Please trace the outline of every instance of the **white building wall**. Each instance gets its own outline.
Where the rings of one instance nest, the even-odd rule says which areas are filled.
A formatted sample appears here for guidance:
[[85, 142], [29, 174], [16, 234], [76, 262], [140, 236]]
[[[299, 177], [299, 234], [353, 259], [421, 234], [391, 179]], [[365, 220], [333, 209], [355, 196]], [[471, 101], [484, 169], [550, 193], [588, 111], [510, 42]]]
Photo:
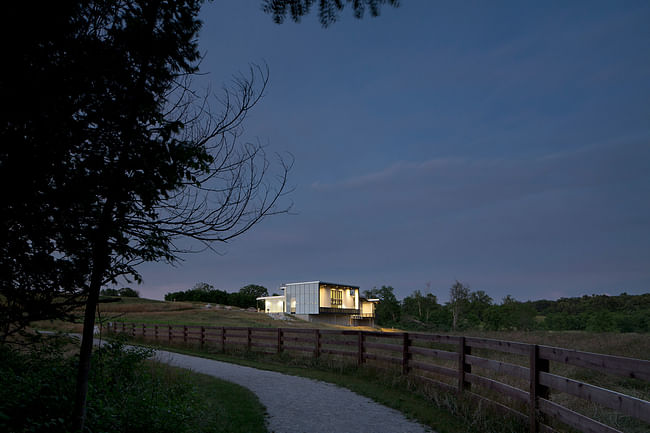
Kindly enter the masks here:
[[285, 311], [284, 304], [284, 297], [276, 299], [266, 299], [265, 302], [265, 312], [270, 313], [281, 313]]
[[350, 295], [350, 289], [348, 288], [344, 290], [343, 295], [343, 300], [342, 298], [343, 303], [342, 307], [345, 308], [350, 309], [356, 309], [358, 304], [355, 302], [356, 294], [359, 292], [356, 289], [352, 291], [353, 295]]
[[[331, 293], [332, 289], [342, 290], [342, 303], [341, 308], [352, 309], [359, 309], [359, 291], [357, 288], [353, 288], [346, 286], [332, 286], [322, 283], [319, 289], [320, 295], [320, 307], [333, 307], [331, 301]], [[352, 288], [352, 295], [350, 295], [350, 291]]]
[[295, 314], [319, 314], [319, 286], [318, 282], [309, 282], [307, 283], [293, 283], [285, 285], [285, 292], [286, 304], [285, 313], [292, 313], [292, 306], [295, 305]]
[[374, 314], [374, 303], [370, 302], [362, 302], [361, 305], [362, 306], [361, 310], [361, 314]]
[[331, 307], [331, 290], [326, 286], [320, 286], [319, 290], [320, 296], [320, 306], [323, 307]]

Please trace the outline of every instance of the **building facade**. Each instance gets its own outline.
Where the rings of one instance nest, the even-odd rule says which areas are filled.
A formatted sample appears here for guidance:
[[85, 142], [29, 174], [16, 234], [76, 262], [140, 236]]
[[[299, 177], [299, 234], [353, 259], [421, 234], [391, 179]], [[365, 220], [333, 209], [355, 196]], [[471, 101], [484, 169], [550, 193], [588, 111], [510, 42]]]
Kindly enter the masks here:
[[283, 313], [290, 314], [307, 321], [350, 326], [374, 325], [374, 315], [376, 299], [365, 299], [361, 297], [359, 287], [345, 284], [318, 281], [287, 283], [280, 288], [285, 293], [279, 296], [261, 297], [257, 300], [263, 300], [265, 304], [264, 311], [268, 313]]

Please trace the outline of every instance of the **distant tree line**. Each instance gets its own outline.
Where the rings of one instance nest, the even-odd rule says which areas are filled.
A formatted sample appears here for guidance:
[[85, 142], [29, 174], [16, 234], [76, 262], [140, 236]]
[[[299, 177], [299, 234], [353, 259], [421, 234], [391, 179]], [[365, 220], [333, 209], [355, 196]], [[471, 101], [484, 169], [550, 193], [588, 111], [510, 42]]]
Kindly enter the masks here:
[[617, 296], [595, 295], [570, 298], [561, 298], [555, 301], [545, 300], [521, 302], [508, 295], [498, 304], [483, 290], [471, 291], [467, 285], [456, 281], [449, 290], [449, 301], [444, 304], [438, 303], [437, 297], [427, 288], [423, 294], [419, 289], [400, 301], [394, 296], [394, 287], [384, 286], [365, 291], [365, 297], [381, 299], [376, 310], [376, 320], [379, 325], [400, 327], [404, 329], [442, 331], [485, 330], [495, 331], [508, 330], [547, 330], [558, 331], [573, 330], [597, 332], [650, 332], [650, 293], [641, 295], [630, 295], [623, 293]]
[[256, 297], [268, 296], [268, 290], [263, 286], [252, 284], [243, 287], [237, 292], [228, 292], [223, 290], [215, 289], [211, 284], [203, 283], [198, 283], [188, 290], [167, 293], [164, 298], [167, 301], [178, 301], [201, 302], [234, 306], [245, 308], [257, 306]]
[[124, 287], [119, 289], [111, 288], [103, 289], [99, 292], [102, 296], [123, 297], [132, 297], [139, 298], [140, 296], [139, 292], [129, 287]]

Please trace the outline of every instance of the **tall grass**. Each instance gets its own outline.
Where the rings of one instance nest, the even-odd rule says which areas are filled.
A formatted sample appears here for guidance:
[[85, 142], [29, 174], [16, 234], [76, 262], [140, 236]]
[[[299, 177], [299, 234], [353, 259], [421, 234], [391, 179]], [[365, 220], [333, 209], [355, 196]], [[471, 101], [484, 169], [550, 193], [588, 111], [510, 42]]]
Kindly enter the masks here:
[[[528, 427], [517, 420], [471, 400], [458, 399], [455, 393], [448, 393], [413, 376], [401, 376], [401, 367], [368, 359], [361, 369], [356, 367], [356, 357], [322, 356], [314, 360], [311, 351], [277, 355], [245, 350], [246, 341], [241, 339], [238, 350], [227, 346], [227, 355], [222, 355], [220, 343], [206, 343], [201, 351], [197, 345], [176, 346], [202, 356], [231, 357], [223, 360], [239, 363], [249, 362], [251, 366], [321, 379], [342, 385], [413, 416], [439, 431], [470, 431], [503, 432], [527, 431]], [[483, 337], [522, 341], [630, 357], [640, 353], [639, 359], [650, 356], [650, 340], [644, 334], [600, 334], [598, 339], [592, 333], [501, 333], [479, 334]], [[650, 400], [650, 384], [640, 380], [622, 378], [552, 361], [550, 372], [646, 400]], [[578, 412], [627, 432], [638, 433], [650, 431], [647, 424], [585, 400], [555, 391], [551, 395], [551, 400]], [[473, 355], [528, 367], [529, 357], [492, 350], [474, 348]], [[478, 386], [471, 386], [473, 392], [527, 414], [528, 409], [526, 404], [497, 392]], [[475, 366], [471, 372], [528, 391], [529, 381]], [[455, 387], [458, 379], [422, 371], [416, 373]], [[447, 428], [455, 422], [439, 424], [442, 411], [461, 419], [462, 428]], [[457, 350], [456, 344], [421, 342], [424, 346], [453, 352]], [[456, 361], [427, 360], [441, 366], [457, 369]], [[312, 342], [301, 343], [291, 342], [293, 346], [312, 348]], [[376, 341], [399, 345], [401, 337], [398, 333], [396, 341]], [[552, 421], [553, 426], [563, 432], [567, 427]], [[346, 337], [329, 335], [329, 339]], [[287, 329], [284, 336], [293, 334]], [[413, 360], [421, 360], [416, 353]], [[366, 341], [375, 341], [371, 335]], [[395, 353], [383, 353], [394, 357]]]
[[[233, 384], [180, 370], [146, 360], [151, 354], [150, 349], [136, 348], [126, 349], [120, 340], [94, 352], [89, 386], [86, 431], [149, 433], [158, 432], [266, 432], [263, 407], [251, 392]], [[77, 358], [64, 355], [68, 346], [59, 340], [50, 340], [27, 351], [20, 351], [0, 345], [0, 432], [70, 432]]]
[[[580, 331], [487, 332], [481, 331], [467, 331], [463, 335], [569, 348], [584, 351], [643, 359], [650, 359], [650, 335], [630, 333], [596, 333]], [[133, 303], [126, 303], [124, 307], [131, 305], [119, 321], [215, 326], [306, 328], [311, 327], [326, 327], [301, 321], [289, 322], [272, 320], [264, 314], [244, 311], [214, 310], [204, 309], [202, 304], [188, 310], [174, 310], [162, 305], [175, 303], [154, 302], [157, 307], [147, 307], [145, 311]], [[417, 418], [424, 422], [430, 418], [426, 413], [435, 413], [437, 418], [444, 419], [442, 412], [450, 411], [458, 417], [472, 421], [461, 421], [463, 427], [453, 431], [481, 431], [475, 427], [480, 424], [483, 431], [519, 431], [514, 427], [498, 427], [506, 419], [499, 415], [492, 416], [490, 411], [478, 410], [475, 403], [458, 401], [455, 396], [406, 378], [406, 391], [424, 397], [424, 403], [412, 402], [410, 411], [420, 413]], [[623, 378], [553, 362], [551, 366], [551, 372], [644, 399], [650, 399], [650, 384], [636, 380]], [[649, 432], [647, 425], [594, 404], [559, 392], [552, 392], [550, 397], [553, 401], [628, 432]], [[253, 354], [253, 360], [261, 368], [277, 369], [282, 362], [294, 369], [291, 374], [308, 375], [320, 368], [313, 368], [310, 359], [298, 356], [281, 358], [281, 363], [261, 354]], [[529, 358], [485, 349], [474, 349], [474, 355], [528, 367]], [[475, 367], [473, 372], [517, 387], [527, 392], [529, 383], [506, 375]], [[382, 373], [372, 380], [383, 384], [381, 389], [372, 388], [368, 396], [378, 399], [387, 385], [382, 381], [393, 374]], [[354, 374], [339, 373], [345, 380], [337, 383], [335, 376], [330, 381], [349, 387], [361, 373], [355, 370]], [[481, 387], [472, 387], [473, 391], [502, 402], [512, 402]], [[387, 405], [404, 410], [402, 401], [409, 401], [404, 395], [395, 399], [387, 398], [383, 400]], [[454, 385], [457, 379], [424, 373], [434, 379]], [[455, 345], [427, 344], [427, 347], [456, 351]], [[324, 357], [316, 362], [333, 364], [326, 368], [339, 371], [332, 365], [340, 360]], [[455, 362], [439, 360], [438, 365], [455, 368]], [[230, 358], [230, 362], [240, 362], [240, 356], [249, 356], [240, 351], [238, 357]], [[433, 420], [430, 425], [440, 431], [446, 431]], [[513, 403], [516, 408], [526, 412], [526, 408], [520, 403]], [[364, 393], [368, 385], [359, 385], [360, 392]], [[373, 367], [370, 361], [364, 369]], [[431, 409], [432, 403], [440, 412]], [[399, 372], [395, 371], [395, 377], [399, 377]], [[418, 355], [414, 355], [414, 360], [418, 360]]]
[[[473, 401], [458, 399], [455, 394], [449, 393], [393, 371], [375, 368], [369, 365], [359, 366], [345, 358], [334, 356], [322, 356], [317, 358], [291, 353], [264, 353], [246, 350], [242, 347], [233, 347], [222, 353], [220, 348], [205, 345], [202, 350], [198, 344], [186, 344], [178, 343], [170, 345], [166, 344], [160, 348], [222, 361], [324, 381], [344, 387], [384, 405], [400, 411], [408, 417], [432, 428], [438, 433], [480, 432], [485, 433], [510, 433], [527, 431], [527, 426], [516, 419], [494, 412], [489, 408], [478, 406]], [[135, 336], [132, 341], [143, 344], [148, 341]]]

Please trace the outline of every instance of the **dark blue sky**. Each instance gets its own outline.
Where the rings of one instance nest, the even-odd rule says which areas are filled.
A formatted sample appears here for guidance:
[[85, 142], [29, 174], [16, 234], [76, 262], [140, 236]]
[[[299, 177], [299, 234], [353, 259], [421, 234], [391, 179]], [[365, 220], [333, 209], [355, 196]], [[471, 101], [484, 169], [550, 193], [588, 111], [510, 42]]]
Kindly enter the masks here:
[[500, 300], [508, 293], [521, 300], [603, 293], [646, 293], [650, 289], [650, 2], [437, 2], [404, 0], [399, 9], [385, 8], [379, 18], [353, 19], [349, 10], [330, 29], [321, 29], [314, 16], [277, 26], [260, 9], [260, 1], [214, 1], [204, 6], [200, 45], [206, 56], [201, 68], [216, 88], [253, 62], [269, 64], [271, 80], [265, 97], [247, 121], [244, 139], [268, 141], [268, 152], [291, 152], [296, 159], [290, 178], [294, 214], [268, 218], [241, 238], [217, 247], [222, 254], [191, 254], [176, 269], [163, 265], [143, 265], [142, 296], [161, 299], [166, 292], [185, 289], [202, 280], [229, 292], [252, 282], [276, 291], [281, 282], [320, 280], [357, 284], [363, 289], [392, 284], [400, 298], [427, 286], [444, 302], [455, 278]]

